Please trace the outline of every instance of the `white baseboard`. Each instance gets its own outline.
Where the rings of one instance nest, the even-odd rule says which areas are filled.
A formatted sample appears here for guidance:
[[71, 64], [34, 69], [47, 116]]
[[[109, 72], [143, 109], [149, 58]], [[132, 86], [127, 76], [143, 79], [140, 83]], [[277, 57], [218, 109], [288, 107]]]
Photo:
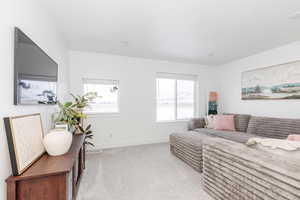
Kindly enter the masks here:
[[135, 146], [149, 144], [161, 143], [165, 143], [169, 141], [169, 138], [167, 137], [165, 138], [156, 138], [154, 139], [138, 140], [124, 141], [117, 143], [106, 144], [102, 146], [96, 146], [93, 148], [87, 150], [87, 153], [101, 153], [103, 149], [118, 148], [120, 147]]

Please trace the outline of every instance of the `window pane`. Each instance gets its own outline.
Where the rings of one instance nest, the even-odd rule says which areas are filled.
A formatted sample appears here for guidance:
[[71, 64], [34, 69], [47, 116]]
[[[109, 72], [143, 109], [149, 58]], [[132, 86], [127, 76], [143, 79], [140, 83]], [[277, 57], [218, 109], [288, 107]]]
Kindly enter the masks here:
[[177, 119], [188, 119], [194, 117], [194, 90], [195, 84], [194, 86], [194, 81], [188, 80], [177, 80]]
[[118, 85], [116, 84], [105, 84], [89, 83], [85, 83], [84, 86], [84, 93], [93, 92], [97, 92], [98, 97], [92, 102], [90, 108], [87, 109], [87, 111], [94, 112], [112, 113], [117, 112], [119, 111], [118, 106]]
[[175, 80], [169, 79], [157, 79], [157, 120], [160, 121], [171, 120], [175, 120]]

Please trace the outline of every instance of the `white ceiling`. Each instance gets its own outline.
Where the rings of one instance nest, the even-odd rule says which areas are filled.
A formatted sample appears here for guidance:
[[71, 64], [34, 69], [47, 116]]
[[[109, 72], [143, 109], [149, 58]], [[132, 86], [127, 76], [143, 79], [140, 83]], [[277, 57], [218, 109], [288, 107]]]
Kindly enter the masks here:
[[300, 19], [289, 19], [292, 15], [300, 11], [300, 0], [295, 0], [43, 0], [44, 6], [55, 19], [69, 43], [70, 49], [75, 50], [91, 51], [114, 54], [183, 62], [196, 63], [212, 65], [222, 64], [232, 60], [244, 57], [300, 39]]

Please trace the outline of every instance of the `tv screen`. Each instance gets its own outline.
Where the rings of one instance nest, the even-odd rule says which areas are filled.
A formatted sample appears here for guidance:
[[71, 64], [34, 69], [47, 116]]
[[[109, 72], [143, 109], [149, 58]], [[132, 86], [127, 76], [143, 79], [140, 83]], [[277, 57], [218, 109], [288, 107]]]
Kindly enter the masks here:
[[26, 35], [19, 29], [15, 27], [15, 41], [14, 64], [14, 104], [16, 105], [20, 104], [27, 105], [42, 104], [51, 105], [57, 103], [57, 82], [58, 66], [56, 62], [52, 59], [37, 45]]

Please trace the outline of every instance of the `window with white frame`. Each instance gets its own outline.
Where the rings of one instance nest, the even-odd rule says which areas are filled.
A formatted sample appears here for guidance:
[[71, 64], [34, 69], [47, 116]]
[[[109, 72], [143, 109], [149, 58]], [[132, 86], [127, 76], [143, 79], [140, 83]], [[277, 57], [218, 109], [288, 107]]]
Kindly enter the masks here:
[[97, 113], [118, 113], [119, 111], [119, 81], [115, 80], [90, 79], [83, 79], [83, 86], [84, 92], [85, 94], [89, 92], [95, 92], [97, 93], [97, 97], [91, 102], [90, 107], [86, 109], [86, 112]]
[[169, 121], [184, 120], [189, 119], [194, 117], [195, 113], [195, 97], [196, 99], [195, 90], [197, 77], [193, 75], [168, 74], [168, 73], [158, 73], [156, 80], [157, 105], [156, 120], [159, 121]]

